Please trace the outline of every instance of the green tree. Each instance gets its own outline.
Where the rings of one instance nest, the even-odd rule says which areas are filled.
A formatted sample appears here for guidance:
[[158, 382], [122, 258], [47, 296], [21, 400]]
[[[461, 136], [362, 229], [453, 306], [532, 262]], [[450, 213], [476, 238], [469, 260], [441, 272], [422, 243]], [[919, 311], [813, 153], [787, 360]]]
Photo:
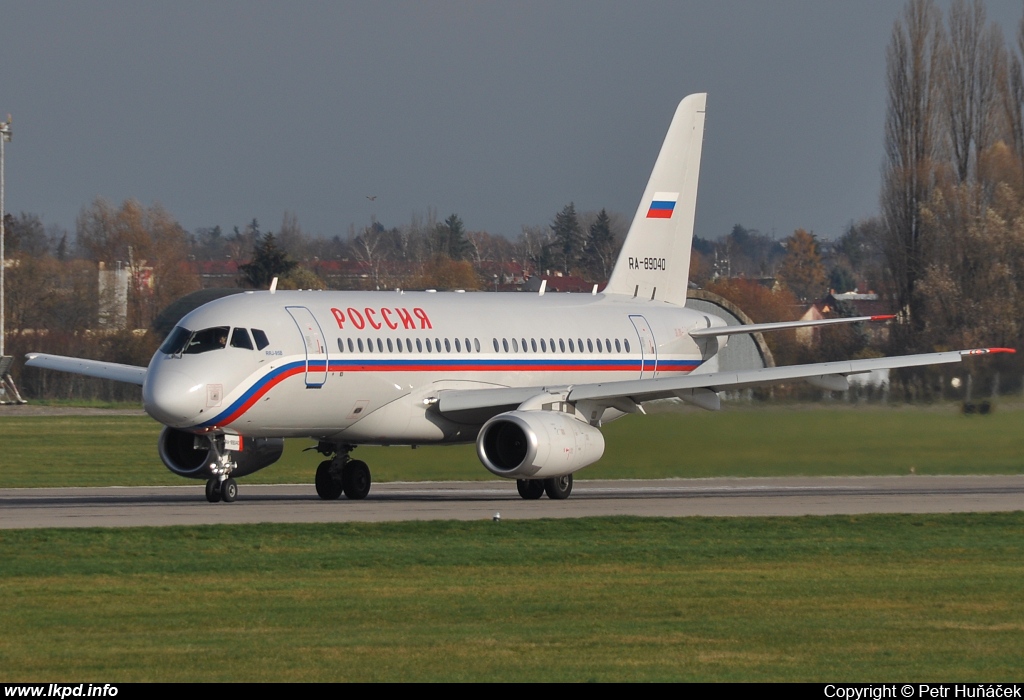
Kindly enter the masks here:
[[435, 251], [439, 254], [455, 260], [465, 259], [471, 253], [471, 244], [467, 239], [464, 225], [461, 219], [457, 214], [453, 213], [442, 223], [437, 224], [435, 228]]
[[238, 266], [243, 277], [241, 285], [259, 289], [268, 288], [274, 277], [282, 277], [286, 275], [296, 266], [296, 262], [288, 259], [287, 254], [278, 247], [273, 233], [268, 233], [259, 238], [253, 250], [253, 257], [250, 263]]
[[607, 280], [615, 261], [616, 251], [615, 239], [611, 229], [611, 222], [606, 210], [602, 209], [594, 222], [589, 228], [589, 234], [585, 252], [586, 266], [592, 280]]
[[558, 253], [558, 260], [565, 274], [569, 274], [582, 259], [586, 242], [574, 204], [570, 202], [556, 215], [551, 227], [555, 239], [555, 243]]

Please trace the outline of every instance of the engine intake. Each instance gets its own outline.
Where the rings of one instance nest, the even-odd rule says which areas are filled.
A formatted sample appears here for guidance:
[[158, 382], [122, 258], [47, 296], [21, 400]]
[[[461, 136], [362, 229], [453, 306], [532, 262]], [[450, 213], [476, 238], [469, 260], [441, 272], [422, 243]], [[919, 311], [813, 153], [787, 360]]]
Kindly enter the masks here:
[[605, 443], [602, 433], [597, 429], [566, 414], [553, 411], [513, 411], [497, 415], [484, 424], [477, 438], [477, 451], [479, 459], [492, 474], [507, 478], [546, 478], [568, 475], [597, 461], [603, 455]]
[[[168, 469], [177, 475], [190, 478], [207, 479], [214, 475], [210, 468], [214, 464], [216, 457], [211, 440], [222, 439], [221, 436], [198, 435], [166, 426], [158, 439], [158, 449], [161, 459]], [[279, 460], [283, 452], [284, 442], [282, 438], [243, 438], [242, 443], [242, 450], [232, 452], [232, 458], [237, 468], [230, 474], [234, 477], [245, 476], [270, 465]]]

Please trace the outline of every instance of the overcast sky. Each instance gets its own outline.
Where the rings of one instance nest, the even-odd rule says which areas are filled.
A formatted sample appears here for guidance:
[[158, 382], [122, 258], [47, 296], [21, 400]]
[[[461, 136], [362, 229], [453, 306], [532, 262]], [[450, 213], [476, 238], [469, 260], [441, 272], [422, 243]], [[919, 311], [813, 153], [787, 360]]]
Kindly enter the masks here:
[[[901, 2], [601, 2], [590, 0], [523, 2], [25, 2], [8, 0], [0, 6], [0, 114], [12, 112], [14, 139], [7, 147], [7, 211], [27, 211], [73, 231], [78, 211], [97, 197], [162, 204], [189, 230], [218, 224], [228, 231], [257, 217], [263, 230], [277, 230], [285, 211], [293, 211], [305, 232], [332, 236], [377, 219], [388, 227], [408, 223], [413, 215], [459, 213], [468, 229], [515, 236], [523, 225], [545, 225], [571, 200], [581, 211], [607, 209], [632, 217], [677, 102], [690, 92], [709, 92], [696, 234], [717, 239], [738, 223], [783, 237], [800, 226], [828, 238], [877, 211], [885, 101], [884, 54]], [[1012, 39], [1022, 12], [1021, 1], [988, 1], [989, 14]]]

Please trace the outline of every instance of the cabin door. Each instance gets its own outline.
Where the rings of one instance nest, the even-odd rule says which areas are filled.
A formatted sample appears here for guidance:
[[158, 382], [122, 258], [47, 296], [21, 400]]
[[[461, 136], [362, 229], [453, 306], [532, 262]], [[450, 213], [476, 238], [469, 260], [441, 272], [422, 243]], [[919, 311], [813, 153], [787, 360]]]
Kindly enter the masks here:
[[293, 319], [303, 338], [306, 356], [305, 381], [307, 388], [319, 388], [325, 383], [327, 376], [328, 358], [327, 347], [324, 335], [318, 323], [307, 307], [290, 306], [285, 308]]
[[657, 348], [653, 332], [650, 325], [642, 315], [630, 315], [629, 317], [638, 335], [642, 355], [640, 379], [652, 378], [656, 375], [657, 365]]

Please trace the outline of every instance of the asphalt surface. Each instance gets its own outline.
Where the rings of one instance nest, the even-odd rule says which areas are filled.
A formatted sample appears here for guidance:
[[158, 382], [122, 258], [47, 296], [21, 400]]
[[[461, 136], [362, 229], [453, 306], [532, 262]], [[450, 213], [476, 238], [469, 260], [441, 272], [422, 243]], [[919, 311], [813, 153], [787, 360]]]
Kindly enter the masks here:
[[1024, 510], [1024, 476], [925, 476], [632, 480], [577, 480], [570, 499], [525, 501], [518, 496], [514, 481], [460, 482], [406, 482], [375, 484], [364, 501], [321, 501], [311, 485], [248, 485], [241, 479], [237, 502], [208, 504], [204, 496], [204, 482], [174, 487], [132, 487], [0, 489], [0, 529], [54, 527], [121, 527], [270, 522], [311, 522], [446, 520], [568, 518], [615, 515], [676, 517], [685, 516], [784, 516], [883, 513], [933, 513]]

